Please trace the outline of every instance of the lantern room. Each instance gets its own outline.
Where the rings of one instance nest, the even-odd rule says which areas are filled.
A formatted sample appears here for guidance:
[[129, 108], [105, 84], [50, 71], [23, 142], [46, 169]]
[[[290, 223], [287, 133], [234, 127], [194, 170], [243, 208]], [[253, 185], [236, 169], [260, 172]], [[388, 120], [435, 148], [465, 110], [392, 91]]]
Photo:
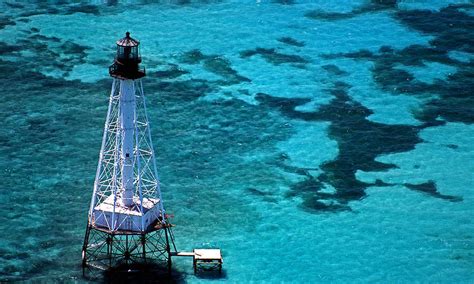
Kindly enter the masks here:
[[121, 39], [116, 42], [117, 48], [115, 59], [113, 64], [109, 68], [109, 74], [113, 77], [121, 79], [137, 79], [145, 76], [145, 69], [140, 69], [139, 65], [141, 62], [141, 58], [139, 52], [139, 41], [136, 40], [130, 37], [130, 33], [127, 31], [125, 37]]

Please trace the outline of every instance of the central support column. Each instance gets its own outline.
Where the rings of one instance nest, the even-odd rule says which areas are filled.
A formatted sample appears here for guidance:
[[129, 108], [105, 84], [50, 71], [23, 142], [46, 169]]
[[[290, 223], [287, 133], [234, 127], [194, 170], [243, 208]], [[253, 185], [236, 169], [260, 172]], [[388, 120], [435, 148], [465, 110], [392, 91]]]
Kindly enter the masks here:
[[122, 204], [130, 208], [133, 204], [134, 186], [133, 164], [134, 128], [135, 109], [136, 105], [134, 80], [120, 80], [120, 122], [122, 142], [121, 145], [122, 177]]

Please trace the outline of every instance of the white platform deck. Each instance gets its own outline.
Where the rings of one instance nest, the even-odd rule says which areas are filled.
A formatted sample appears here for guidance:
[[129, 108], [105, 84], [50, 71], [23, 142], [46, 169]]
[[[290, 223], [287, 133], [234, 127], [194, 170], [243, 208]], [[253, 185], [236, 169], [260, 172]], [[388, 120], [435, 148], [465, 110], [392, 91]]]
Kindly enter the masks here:
[[[140, 216], [143, 214], [140, 211], [140, 201], [138, 197], [134, 197], [134, 205], [130, 207], [127, 207], [123, 205], [120, 199], [116, 199], [115, 209], [115, 213], [122, 214]], [[114, 206], [114, 196], [111, 195], [101, 203], [96, 206], [93, 210], [100, 211], [109, 212], [113, 212]], [[155, 205], [159, 203], [159, 199], [153, 199], [143, 198], [143, 210], [145, 214], [148, 210], [152, 209]]]
[[222, 261], [221, 249], [194, 249], [194, 256], [195, 260], [207, 260], [211, 261], [216, 260]]
[[110, 196], [95, 207], [93, 211], [93, 226], [104, 228], [113, 231], [119, 230], [126, 231], [145, 231], [152, 223], [158, 219], [159, 213], [159, 199], [153, 199], [143, 198], [143, 212], [141, 212], [140, 200], [136, 197], [134, 199], [134, 205], [130, 207], [124, 206], [120, 200], [116, 200], [115, 205], [115, 212], [114, 209], [114, 196]]
[[194, 272], [196, 273], [200, 270], [217, 270], [221, 274], [223, 260], [220, 249], [193, 249], [194, 256], [193, 261]]
[[172, 252], [170, 256], [193, 257], [193, 267], [196, 274], [199, 268], [209, 270], [218, 270], [220, 274], [222, 267], [223, 259], [220, 249], [194, 249], [193, 252]]

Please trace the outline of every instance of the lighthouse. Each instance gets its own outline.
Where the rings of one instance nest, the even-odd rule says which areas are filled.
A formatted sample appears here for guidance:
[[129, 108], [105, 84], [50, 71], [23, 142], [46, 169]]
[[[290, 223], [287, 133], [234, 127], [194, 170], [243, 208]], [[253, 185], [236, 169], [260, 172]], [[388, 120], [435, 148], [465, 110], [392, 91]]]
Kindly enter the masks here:
[[138, 41], [130, 37], [128, 31], [124, 37], [116, 42], [116, 55], [113, 63], [109, 68], [109, 74], [113, 79], [97, 169], [94, 183], [82, 253], [83, 268], [92, 267], [108, 270], [122, 267], [128, 269], [146, 264], [171, 268], [171, 251], [170, 244], [174, 245], [171, 227], [167, 219], [162, 199], [150, 129], [142, 80], [146, 75], [145, 69], [140, 68], [141, 59]]

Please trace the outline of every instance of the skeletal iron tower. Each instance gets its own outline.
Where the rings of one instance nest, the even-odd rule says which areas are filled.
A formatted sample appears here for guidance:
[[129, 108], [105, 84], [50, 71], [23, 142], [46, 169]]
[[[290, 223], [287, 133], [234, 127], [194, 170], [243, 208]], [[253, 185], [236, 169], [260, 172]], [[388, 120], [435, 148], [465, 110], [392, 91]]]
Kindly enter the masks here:
[[117, 51], [114, 62], [109, 69], [109, 73], [113, 80], [97, 170], [82, 253], [82, 267], [94, 267], [106, 270], [122, 267], [128, 269], [148, 264], [171, 268], [171, 254], [170, 243], [174, 245], [172, 233], [164, 210], [154, 153], [141, 78], [145, 77], [145, 70], [140, 68], [141, 58], [139, 52], [139, 42], [131, 37], [128, 31], [125, 37], [117, 41]]

